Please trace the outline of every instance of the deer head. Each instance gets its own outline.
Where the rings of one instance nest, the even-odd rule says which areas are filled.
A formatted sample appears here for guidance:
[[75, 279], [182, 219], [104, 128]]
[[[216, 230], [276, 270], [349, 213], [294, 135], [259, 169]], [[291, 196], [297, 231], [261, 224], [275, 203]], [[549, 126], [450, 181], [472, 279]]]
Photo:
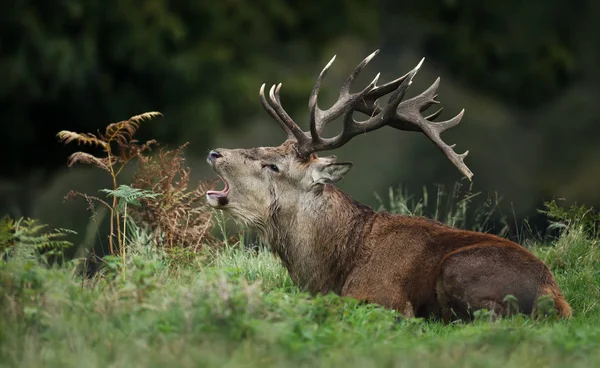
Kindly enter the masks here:
[[[340, 180], [352, 167], [352, 162], [337, 162], [335, 156], [318, 157], [316, 152], [333, 150], [345, 144], [358, 134], [365, 133], [387, 126], [401, 130], [422, 132], [437, 145], [456, 167], [470, 180], [473, 174], [463, 162], [468, 153], [458, 154], [440, 138], [440, 134], [458, 124], [463, 116], [464, 110], [452, 119], [435, 123], [431, 120], [440, 115], [442, 109], [424, 118], [421, 113], [432, 105], [439, 103], [436, 99], [439, 78], [424, 92], [410, 99], [402, 100], [406, 92], [423, 61], [407, 74], [391, 82], [378, 86], [379, 73], [362, 91], [350, 92], [352, 83], [357, 76], [379, 51], [379, 49], [367, 57], [354, 69], [341, 88], [338, 100], [329, 109], [323, 110], [318, 107], [317, 98], [322, 81], [336, 57], [331, 60], [319, 74], [309, 99], [310, 127], [308, 132], [302, 130], [283, 109], [279, 96], [281, 84], [271, 87], [268, 102], [265, 96], [265, 84], [260, 89], [260, 97], [263, 107], [287, 134], [287, 138], [280, 146], [245, 149], [217, 149], [210, 152], [207, 161], [224, 182], [225, 188], [220, 191], [209, 191], [206, 197], [212, 207], [227, 210], [239, 219], [260, 228], [264, 227], [265, 221], [281, 211], [297, 211], [298, 206], [318, 206], [318, 198], [327, 184], [332, 184]], [[341, 132], [335, 137], [327, 138], [321, 136], [324, 126], [341, 116], [343, 123]], [[369, 117], [359, 122], [353, 118], [353, 112], [360, 112]], [[378, 100], [384, 96], [390, 96], [385, 104], [379, 104]]]

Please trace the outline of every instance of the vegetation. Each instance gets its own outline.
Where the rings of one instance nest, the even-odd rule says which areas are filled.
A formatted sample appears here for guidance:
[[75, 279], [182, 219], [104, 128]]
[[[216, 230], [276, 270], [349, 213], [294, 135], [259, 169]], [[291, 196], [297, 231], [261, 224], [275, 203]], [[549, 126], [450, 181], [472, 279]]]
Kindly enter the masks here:
[[[115, 254], [114, 239], [116, 239], [121, 257], [125, 256], [126, 227], [129, 220], [128, 214], [138, 217], [139, 223], [149, 227], [155, 237], [156, 244], [173, 248], [174, 244], [185, 247], [192, 246], [196, 249], [202, 244], [213, 240], [210, 235], [212, 214], [206, 205], [195, 205], [203, 200], [206, 191], [210, 189], [210, 183], [200, 182], [195, 190], [189, 190], [190, 169], [184, 166], [183, 149], [187, 144], [170, 151], [161, 149], [157, 158], [151, 155], [151, 147], [159, 145], [155, 139], [140, 145], [134, 137], [142, 121], [158, 116], [159, 112], [147, 112], [107, 126], [104, 134], [80, 133], [62, 130], [57, 135], [58, 139], [66, 144], [73, 142], [100, 148], [103, 157], [84, 152], [75, 152], [68, 159], [68, 167], [78, 163], [89, 164], [108, 172], [112, 183], [112, 189], [101, 189], [113, 201], [108, 201], [93, 195], [72, 191], [67, 194], [66, 198], [83, 197], [88, 202], [89, 210], [95, 215], [95, 202], [104, 205], [110, 212], [109, 255]], [[129, 164], [138, 164], [131, 186], [120, 183], [119, 176]]]
[[[575, 312], [573, 319], [556, 321], [552, 315], [532, 317], [523, 315], [493, 321], [485, 310], [478, 312], [475, 322], [446, 324], [418, 319], [404, 319], [397, 312], [333, 295], [310, 296], [297, 289], [276, 257], [260, 244], [251, 244], [243, 238], [234, 242], [224, 238], [220, 246], [194, 247], [177, 245], [185, 236], [166, 246], [173, 238], [156, 236], [156, 231], [133, 220], [121, 229], [123, 251], [100, 259], [100, 267], [90, 274], [86, 258], [52, 262], [45, 256], [47, 248], [59, 250], [70, 244], [54, 241], [59, 232], [42, 232], [35, 222], [5, 218], [0, 229], [0, 309], [0, 360], [3, 366], [164, 366], [358, 366], [499, 366], [508, 367], [595, 366], [600, 363], [600, 335], [596, 327], [600, 320], [600, 244], [593, 210], [577, 207], [563, 208], [551, 202], [544, 211], [556, 223], [561, 223], [559, 236], [548, 244], [536, 243], [531, 249], [550, 265]], [[171, 202], [159, 200], [163, 195], [151, 196], [160, 185], [151, 185], [138, 176], [138, 183], [147, 183], [145, 187], [124, 186], [107, 192], [114, 195], [119, 191], [129, 192], [124, 203], [140, 201], [138, 211], [148, 210], [158, 216], [169, 208]], [[438, 218], [448, 223], [465, 224], [471, 210], [468, 206], [469, 195]], [[409, 197], [394, 195], [387, 207], [416, 215], [424, 213], [423, 201], [411, 201]], [[176, 150], [153, 157], [155, 168], [172, 161], [182, 151]], [[435, 209], [444, 208], [439, 195]], [[222, 219], [217, 218], [216, 227], [223, 229]], [[135, 190], [148, 192], [134, 197]], [[182, 211], [194, 214], [192, 206]]]
[[[123, 250], [120, 213], [127, 203], [143, 194], [139, 192], [133, 193], [129, 192], [123, 187], [118, 185], [118, 177], [130, 161], [142, 155], [144, 151], [150, 150], [155, 141], [150, 141], [140, 146], [133, 138], [143, 120], [161, 115], [157, 112], [150, 112], [131, 117], [127, 120], [110, 124], [106, 128], [104, 134], [80, 133], [63, 130], [57, 134], [58, 139], [66, 144], [73, 142], [100, 148], [105, 155], [104, 157], [98, 157], [92, 154], [84, 152], [75, 152], [68, 158], [68, 167], [78, 163], [91, 164], [105, 171], [110, 175], [113, 186], [112, 190], [103, 190], [113, 196], [112, 205], [97, 197], [73, 191], [66, 196], [70, 197], [81, 196], [87, 200], [93, 212], [94, 208], [92, 201], [106, 206], [110, 211], [110, 224], [109, 247], [110, 254], [114, 253], [113, 239], [116, 237], [119, 245], [119, 249]], [[119, 198], [126, 199], [125, 203], [119, 202]], [[115, 235], [115, 223], [117, 230]]]
[[550, 264], [575, 311], [571, 321], [535, 320], [520, 316], [495, 322], [488, 321], [483, 313], [474, 323], [445, 325], [416, 319], [404, 320], [394, 312], [331, 295], [312, 298], [296, 289], [278, 261], [266, 250], [247, 250], [241, 242], [218, 250], [206, 248], [183, 262], [148, 244], [153, 237], [137, 228], [128, 232], [129, 256], [124, 270], [117, 257], [106, 257], [101, 271], [89, 280], [79, 275], [77, 260], [59, 266], [46, 266], [43, 262], [11, 256], [0, 264], [1, 305], [3, 312], [0, 316], [0, 356], [4, 366], [162, 366], [222, 366], [376, 366], [387, 365], [436, 366], [565, 366], [594, 366], [600, 363], [599, 347], [600, 339], [596, 326], [600, 321], [599, 240], [592, 238], [582, 227], [565, 233], [551, 246], [535, 246], [534, 251]]
[[[423, 192], [421, 197], [417, 199], [405, 189], [401, 188], [395, 189], [389, 187], [387, 205], [377, 193], [375, 195], [379, 203], [379, 210], [384, 210], [394, 213], [406, 215], [427, 217], [447, 224], [454, 227], [475, 231], [488, 232], [493, 232], [500, 236], [508, 235], [510, 228], [507, 217], [500, 209], [501, 198], [497, 195], [492, 197], [482, 198], [483, 194], [479, 192], [473, 192], [470, 187], [465, 190], [460, 183], [455, 183], [451, 191], [447, 192], [442, 185], [438, 185], [434, 197], [429, 194], [427, 187], [423, 187]], [[472, 205], [476, 199], [480, 199], [476, 206]]]
[[155, 237], [155, 241], [165, 247], [173, 248], [178, 247], [191, 247], [196, 250], [204, 244], [213, 244], [216, 240], [211, 234], [213, 223], [212, 218], [213, 214], [204, 200], [206, 191], [213, 188], [214, 182], [200, 181], [194, 190], [189, 189], [191, 170], [184, 163], [183, 149], [188, 145], [187, 143], [173, 150], [161, 149], [157, 156], [139, 156], [139, 164], [133, 178], [132, 187], [157, 195], [146, 196], [139, 209], [134, 209], [134, 214], [140, 223], [144, 224], [151, 229]]

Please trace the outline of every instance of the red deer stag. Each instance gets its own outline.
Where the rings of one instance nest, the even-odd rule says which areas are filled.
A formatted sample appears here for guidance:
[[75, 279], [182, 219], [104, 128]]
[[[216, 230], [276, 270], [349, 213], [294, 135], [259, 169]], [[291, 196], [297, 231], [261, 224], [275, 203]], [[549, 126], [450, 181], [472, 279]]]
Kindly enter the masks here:
[[[279, 95], [281, 84], [270, 88], [268, 103], [262, 84], [260, 91], [261, 104], [287, 134], [287, 139], [279, 147], [262, 147], [247, 149], [215, 149], [208, 154], [207, 161], [224, 182], [224, 190], [207, 192], [207, 201], [213, 208], [222, 209], [255, 230], [281, 259], [295, 284], [313, 294], [331, 292], [397, 310], [407, 316], [440, 318], [446, 321], [453, 319], [471, 319], [474, 311], [485, 308], [499, 315], [512, 314], [511, 308], [504, 301], [507, 294], [516, 297], [520, 313], [530, 313], [536, 310], [537, 298], [546, 295], [552, 299], [558, 315], [569, 318], [571, 310], [548, 267], [522, 246], [503, 238], [489, 234], [456, 229], [429, 219], [377, 212], [355, 201], [334, 186], [352, 167], [351, 162], [336, 162], [336, 156], [318, 157], [316, 152], [335, 149], [345, 144], [357, 135], [387, 126], [402, 130], [423, 132], [470, 181], [472, 174], [463, 161], [468, 152], [458, 154], [440, 138], [439, 134], [459, 124], [464, 110], [454, 118], [440, 122], [433, 122], [442, 109], [425, 118], [420, 113], [436, 102], [439, 78], [423, 93], [407, 100], [403, 98], [422, 62], [407, 74], [391, 82], [377, 86], [379, 73], [363, 91], [351, 92], [351, 84], [360, 72], [380, 50], [376, 50], [360, 63], [341, 87], [339, 98], [328, 110], [318, 108], [317, 96], [324, 77], [335, 58], [330, 61], [318, 77], [309, 99], [310, 131], [304, 132], [282, 108]], [[341, 133], [331, 138], [322, 137], [323, 128], [338, 117], [343, 117]], [[359, 122], [352, 117], [357, 110], [369, 117]], [[378, 99], [389, 94], [387, 104], [379, 104]]]

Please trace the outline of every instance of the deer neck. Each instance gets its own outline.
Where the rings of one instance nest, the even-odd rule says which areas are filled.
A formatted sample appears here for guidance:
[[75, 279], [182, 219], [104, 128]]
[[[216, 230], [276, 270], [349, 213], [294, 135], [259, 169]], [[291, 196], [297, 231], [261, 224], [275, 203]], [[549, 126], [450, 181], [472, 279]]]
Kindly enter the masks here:
[[283, 206], [273, 213], [266, 239], [274, 252], [278, 254], [294, 282], [302, 288], [314, 293], [340, 292], [346, 278], [354, 266], [354, 261], [361, 252], [361, 241], [368, 230], [368, 226], [375, 212], [370, 208], [355, 201], [332, 185], [326, 185], [317, 193], [308, 193], [291, 206]]

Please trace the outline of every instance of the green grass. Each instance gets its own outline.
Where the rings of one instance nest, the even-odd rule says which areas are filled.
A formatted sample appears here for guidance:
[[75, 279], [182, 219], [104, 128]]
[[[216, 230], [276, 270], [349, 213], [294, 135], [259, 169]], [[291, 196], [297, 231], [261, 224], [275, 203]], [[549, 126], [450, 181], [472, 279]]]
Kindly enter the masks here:
[[79, 277], [77, 261], [66, 262], [61, 266], [48, 267], [30, 251], [14, 252], [0, 264], [0, 367], [204, 367], [280, 367], [302, 366], [383, 367], [401, 366], [420, 367], [600, 367], [600, 240], [579, 223], [570, 221], [559, 238], [545, 245], [537, 244], [532, 248], [552, 269], [575, 314], [569, 321], [537, 320], [521, 316], [491, 322], [484, 313], [471, 324], [456, 323], [447, 325], [415, 319], [407, 320], [392, 311], [332, 295], [311, 297], [296, 288], [277, 259], [266, 250], [252, 251], [238, 245], [204, 251], [196, 256], [181, 250], [165, 253], [147, 245], [148, 238], [140, 229], [132, 229], [127, 258], [107, 257], [106, 267], [91, 279]]
[[0, 268], [2, 287], [2, 313], [0, 317], [0, 365], [7, 366], [105, 367], [110, 366], [291, 366], [442, 366], [447, 367], [488, 366], [521, 367], [560, 366], [598, 366], [600, 362], [600, 290], [599, 243], [575, 228], [550, 247], [539, 247], [535, 250], [553, 269], [576, 314], [570, 321], [534, 320], [520, 316], [494, 323], [482, 318], [471, 324], [444, 325], [417, 320], [404, 320], [393, 312], [331, 295], [312, 298], [296, 289], [276, 258], [266, 251], [255, 252], [235, 247], [209, 252], [185, 260], [133, 245], [124, 275], [118, 258], [90, 282], [76, 276], [74, 264], [50, 268], [42, 267], [30, 259], [17, 259], [4, 262]]

